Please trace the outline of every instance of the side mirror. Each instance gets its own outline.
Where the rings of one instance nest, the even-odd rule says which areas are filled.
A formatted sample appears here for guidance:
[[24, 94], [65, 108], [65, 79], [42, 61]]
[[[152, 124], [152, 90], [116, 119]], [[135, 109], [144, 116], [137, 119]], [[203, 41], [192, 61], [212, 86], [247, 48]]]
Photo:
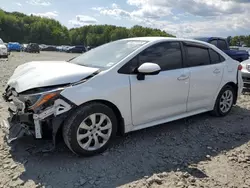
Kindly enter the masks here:
[[161, 69], [159, 65], [154, 63], [146, 62], [147, 63], [144, 63], [140, 66], [138, 67], [137, 71], [138, 75], [137, 73], [137, 79], [139, 80], [143, 80], [145, 79], [145, 75], [155, 75], [160, 74], [158, 73], [162, 70]]

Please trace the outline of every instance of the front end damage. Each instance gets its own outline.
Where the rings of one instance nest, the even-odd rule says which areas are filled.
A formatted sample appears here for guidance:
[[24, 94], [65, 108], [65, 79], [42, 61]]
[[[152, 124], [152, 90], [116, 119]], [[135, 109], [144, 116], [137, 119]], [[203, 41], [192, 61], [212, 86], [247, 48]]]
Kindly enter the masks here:
[[32, 90], [20, 93], [17, 93], [14, 88], [8, 86], [5, 91], [3, 95], [3, 99], [7, 102], [10, 116], [7, 121], [4, 121], [1, 126], [1, 127], [5, 133], [5, 137], [8, 143], [10, 143], [13, 141], [26, 135], [33, 135], [36, 139], [40, 139], [48, 137], [52, 137], [53, 142], [53, 146], [51, 149], [55, 149], [56, 139], [56, 135], [61, 125], [74, 105], [69, 101], [61, 96], [60, 93], [63, 89], [43, 88], [39, 88], [39, 90]]

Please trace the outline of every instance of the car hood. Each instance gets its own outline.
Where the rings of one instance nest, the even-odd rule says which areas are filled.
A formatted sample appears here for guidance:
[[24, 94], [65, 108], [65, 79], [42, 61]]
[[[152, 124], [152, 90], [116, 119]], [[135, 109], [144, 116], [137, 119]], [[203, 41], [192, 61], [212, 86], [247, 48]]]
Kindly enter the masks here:
[[98, 70], [98, 68], [87, 67], [71, 63], [64, 61], [32, 61], [34, 62], [29, 62], [21, 65], [16, 68], [13, 74], [8, 81], [7, 85], [15, 89], [19, 93], [30, 89], [49, 86], [54, 86], [64, 84], [68, 84], [76, 82], [90, 75]]

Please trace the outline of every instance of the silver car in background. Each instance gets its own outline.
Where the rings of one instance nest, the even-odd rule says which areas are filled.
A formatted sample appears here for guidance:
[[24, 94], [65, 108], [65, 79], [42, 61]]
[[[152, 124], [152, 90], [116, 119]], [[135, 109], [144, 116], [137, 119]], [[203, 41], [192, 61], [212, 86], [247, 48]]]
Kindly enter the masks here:
[[0, 37], [0, 58], [8, 58], [8, 50], [2, 39]]
[[241, 61], [242, 69], [241, 68], [242, 76], [245, 90], [246, 89], [250, 89], [250, 59], [246, 60], [242, 62]]

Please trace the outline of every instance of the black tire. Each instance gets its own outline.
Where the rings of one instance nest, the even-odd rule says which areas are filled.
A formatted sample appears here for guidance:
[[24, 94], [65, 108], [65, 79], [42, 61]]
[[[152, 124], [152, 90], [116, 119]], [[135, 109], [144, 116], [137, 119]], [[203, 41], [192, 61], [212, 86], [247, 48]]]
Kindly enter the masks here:
[[[92, 156], [103, 152], [107, 149], [109, 144], [112, 139], [116, 134], [117, 130], [117, 119], [112, 109], [105, 105], [100, 103], [92, 103], [85, 105], [78, 108], [73, 112], [71, 114], [67, 119], [64, 124], [63, 127], [63, 138], [65, 143], [71, 151], [78, 155], [85, 156]], [[77, 133], [77, 131], [82, 121], [93, 113], [101, 113], [107, 115], [110, 120], [112, 124], [112, 130], [111, 135], [108, 141], [100, 148], [96, 150], [89, 151], [82, 148], [79, 144], [76, 137]]]
[[231, 104], [230, 108], [227, 112], [223, 112], [220, 107], [220, 101], [222, 97], [223, 94], [228, 90], [230, 90], [233, 94], [233, 101], [235, 101], [236, 93], [236, 92], [232, 86], [228, 85], [227, 85], [223, 87], [219, 93], [216, 100], [213, 111], [212, 110], [211, 114], [218, 117], [222, 117], [228, 115], [226, 114], [230, 113], [231, 110], [233, 106], [233, 102], [232, 105]]

